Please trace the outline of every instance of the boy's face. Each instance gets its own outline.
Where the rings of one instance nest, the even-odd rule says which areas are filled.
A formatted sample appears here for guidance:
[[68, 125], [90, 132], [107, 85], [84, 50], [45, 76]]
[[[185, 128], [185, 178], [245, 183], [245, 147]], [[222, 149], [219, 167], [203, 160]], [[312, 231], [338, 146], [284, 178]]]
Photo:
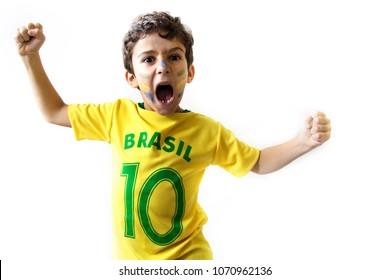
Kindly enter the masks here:
[[187, 61], [185, 57], [185, 49], [183, 45], [175, 39], [170, 40], [162, 38], [156, 33], [147, 36], [137, 42], [133, 49], [132, 61], [133, 63], [134, 74], [126, 72], [126, 77], [130, 85], [135, 88], [139, 88], [145, 105], [145, 109], [154, 111], [162, 115], [168, 115], [173, 113], [182, 111], [179, 105], [183, 95], [186, 83], [190, 83], [194, 76], [194, 68], [192, 64], [188, 69]]

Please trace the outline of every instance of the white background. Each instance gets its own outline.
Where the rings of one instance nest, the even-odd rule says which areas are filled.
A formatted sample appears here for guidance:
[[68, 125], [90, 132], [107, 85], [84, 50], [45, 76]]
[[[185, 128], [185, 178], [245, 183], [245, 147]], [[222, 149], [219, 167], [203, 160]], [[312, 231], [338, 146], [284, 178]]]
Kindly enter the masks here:
[[249, 175], [238, 180], [218, 167], [210, 167], [202, 181], [199, 201], [210, 218], [204, 230], [213, 249], [216, 264], [273, 266], [273, 279], [389, 279], [390, 249], [390, 204], [388, 102], [390, 65], [390, 9], [386, 1], [308, 1], [111, 1], [4, 1], [0, 2], [0, 118], [1, 122], [0, 153], [1, 164], [0, 191], [0, 256], [7, 279], [21, 279], [29, 275], [34, 279], [50, 279], [57, 272], [56, 280], [67, 273], [78, 276], [107, 269], [110, 279], [114, 279], [111, 258], [111, 163], [110, 146], [104, 143], [85, 141], [75, 142], [72, 130], [47, 124], [43, 119], [34, 101], [27, 76], [13, 41], [14, 32], [21, 25], [37, 21], [42, 22], [47, 39], [41, 53], [47, 73], [66, 103], [104, 102], [126, 97], [139, 101], [139, 93], [126, 85], [121, 57], [121, 41], [133, 18], [140, 13], [156, 10], [170, 11], [193, 29], [196, 78], [186, 89], [183, 107], [210, 116], [236, 132], [238, 137], [252, 145], [262, 148], [288, 140], [298, 132], [307, 114], [315, 110], [323, 110], [332, 119], [333, 135], [329, 142], [278, 172], [264, 176]]

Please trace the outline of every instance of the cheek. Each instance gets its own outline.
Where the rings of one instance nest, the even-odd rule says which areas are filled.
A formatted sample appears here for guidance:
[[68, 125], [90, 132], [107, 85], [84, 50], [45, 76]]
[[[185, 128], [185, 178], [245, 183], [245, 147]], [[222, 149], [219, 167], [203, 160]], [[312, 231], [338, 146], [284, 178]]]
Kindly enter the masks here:
[[181, 77], [187, 73], [185, 66], [184, 68], [177, 73], [177, 76], [180, 77]]
[[178, 76], [179, 80], [177, 84], [177, 87], [182, 88], [180, 87], [184, 87], [187, 81], [187, 73], [188, 73], [186, 68], [185, 67], [177, 73], [177, 78]]
[[183, 77], [183, 79], [179, 80], [177, 84], [177, 87], [180, 88], [184, 87], [187, 82], [187, 77]]
[[149, 79], [151, 76], [152, 75], [147, 72], [141, 71], [140, 70], [137, 74], [138, 77], [142, 79]]
[[150, 87], [145, 84], [141, 83], [139, 85], [140, 89], [142, 92], [146, 92], [150, 93]]
[[152, 103], [155, 103], [155, 100], [153, 96], [150, 92], [146, 92], [145, 95]]
[[152, 93], [151, 94], [150, 87], [148, 85], [141, 83], [140, 82], [139, 87], [141, 91], [147, 99], [148, 99], [153, 103], [155, 103], [155, 100]]

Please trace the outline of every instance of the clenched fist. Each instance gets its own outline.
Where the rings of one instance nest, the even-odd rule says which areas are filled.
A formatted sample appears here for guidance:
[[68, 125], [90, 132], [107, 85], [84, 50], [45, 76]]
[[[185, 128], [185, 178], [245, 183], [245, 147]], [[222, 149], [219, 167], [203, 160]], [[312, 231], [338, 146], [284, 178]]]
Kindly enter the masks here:
[[330, 138], [331, 132], [330, 120], [326, 116], [323, 112], [317, 112], [307, 117], [304, 133], [305, 142], [308, 146], [313, 148], [318, 146], [325, 142]]
[[45, 41], [45, 37], [43, 33], [42, 25], [39, 23], [29, 23], [28, 25], [20, 27], [17, 31], [15, 35], [15, 40], [18, 49], [19, 55], [24, 56], [38, 54], [39, 50]]

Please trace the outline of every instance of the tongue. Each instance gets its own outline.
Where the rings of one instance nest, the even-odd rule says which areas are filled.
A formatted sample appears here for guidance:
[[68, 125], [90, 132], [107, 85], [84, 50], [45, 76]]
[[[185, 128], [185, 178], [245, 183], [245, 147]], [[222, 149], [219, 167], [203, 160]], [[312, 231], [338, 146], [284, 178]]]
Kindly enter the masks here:
[[166, 103], [172, 98], [173, 94], [171, 86], [167, 85], [168, 86], [159, 86], [157, 92], [157, 96], [159, 100], [163, 103]]

